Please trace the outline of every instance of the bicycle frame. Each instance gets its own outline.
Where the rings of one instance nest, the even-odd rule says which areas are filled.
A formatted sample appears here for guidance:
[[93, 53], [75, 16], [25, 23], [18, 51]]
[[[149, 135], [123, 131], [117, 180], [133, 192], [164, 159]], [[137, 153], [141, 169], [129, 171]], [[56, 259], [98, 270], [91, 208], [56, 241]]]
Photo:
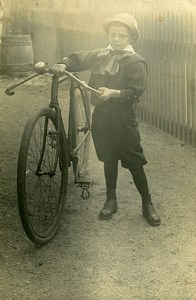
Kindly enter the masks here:
[[[85, 132], [84, 136], [76, 148], [72, 149], [72, 134], [70, 128], [70, 124], [68, 127], [68, 137], [66, 134], [65, 129], [63, 125], [63, 122], [61, 113], [61, 109], [59, 105], [58, 98], [58, 88], [59, 84], [60, 84], [68, 79], [68, 77], [64, 78], [60, 80], [59, 79], [57, 75], [53, 75], [52, 77], [51, 96], [51, 100], [49, 106], [50, 107], [55, 109], [56, 110], [57, 118], [57, 128], [59, 129], [60, 125], [63, 130], [63, 136], [64, 134], [67, 140], [68, 138], [67, 148], [69, 156], [69, 165], [71, 160], [72, 161], [74, 157], [76, 157], [78, 152], [91, 132], [91, 126], [86, 109], [85, 100], [83, 103], [85, 110], [85, 114], [87, 121], [88, 125], [86, 129], [85, 128]], [[76, 76], [72, 76], [74, 77], [71, 77], [71, 85], [73, 85], [73, 88], [80, 86], [78, 82], [79, 81], [80, 82], [79, 78], [77, 82], [79, 86], [75, 86], [75, 81]], [[71, 97], [70, 99], [69, 112], [69, 117], [72, 108]], [[78, 130], [84, 131], [84, 127]]]
[[[84, 81], [82, 81], [78, 78], [76, 73], [73, 74], [67, 71], [64, 71], [65, 78], [60, 79], [58, 75], [52, 73], [51, 69], [45, 69], [41, 72], [40, 72], [33, 74], [25, 79], [14, 85], [6, 89], [5, 92], [8, 95], [14, 95], [15, 92], [13, 90], [17, 87], [30, 80], [45, 73], [50, 73], [54, 74], [52, 76], [51, 93], [51, 97], [49, 105], [51, 108], [55, 109], [57, 117], [57, 129], [62, 128], [62, 134], [65, 135], [67, 141], [67, 138], [61, 115], [61, 109], [59, 105], [58, 98], [58, 90], [59, 84], [71, 78], [71, 83], [72, 85], [79, 84], [75, 87], [83, 87], [84, 92], [87, 93], [87, 90], [88, 91], [97, 95], [101, 95], [103, 93], [101, 92], [96, 90], [87, 85]], [[85, 110], [85, 114], [87, 121], [88, 125], [86, 130], [85, 128], [85, 133], [84, 136], [76, 148], [72, 149], [71, 140], [71, 132], [72, 131], [68, 132], [68, 145], [67, 150], [69, 157], [69, 165], [71, 164], [70, 163], [77, 154], [83, 144], [88, 137], [91, 132], [91, 127], [90, 120], [87, 113], [86, 108], [85, 101], [83, 101], [83, 103]], [[71, 111], [71, 106], [72, 104], [70, 99], [70, 108], [69, 108]], [[81, 130], [84, 130], [84, 128], [81, 128]]]

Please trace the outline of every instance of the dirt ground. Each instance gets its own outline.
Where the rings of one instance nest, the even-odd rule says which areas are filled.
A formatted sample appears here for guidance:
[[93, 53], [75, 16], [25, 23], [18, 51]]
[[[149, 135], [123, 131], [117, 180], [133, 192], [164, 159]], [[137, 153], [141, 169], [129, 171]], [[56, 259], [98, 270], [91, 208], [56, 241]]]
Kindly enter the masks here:
[[0, 156], [0, 293], [0, 299], [5, 300], [25, 299], [76, 300], [190, 300], [196, 299], [196, 266], [195, 262], [196, 244], [195, 234], [196, 224], [195, 204], [196, 196], [196, 157], [195, 150], [157, 129], [139, 121], [143, 147], [149, 163], [145, 168], [148, 178], [153, 200], [162, 220], [161, 227], [152, 228], [143, 219], [141, 213], [141, 200], [128, 171], [119, 167], [118, 192], [119, 210], [110, 221], [98, 221], [98, 213], [105, 200], [105, 192], [102, 163], [97, 160], [92, 142], [89, 163], [89, 177], [95, 182], [90, 191], [92, 196], [87, 200], [81, 199], [81, 191], [73, 182], [73, 175], [70, 169], [68, 197], [59, 232], [51, 242], [41, 247], [35, 246], [24, 234], [18, 214], [16, 194], [16, 174], [17, 158], [20, 141], [25, 122], [33, 111], [47, 104], [50, 93], [48, 82], [48, 78], [37, 79], [18, 88], [14, 96], [9, 97], [4, 94], [5, 87], [19, 80], [1, 76], [0, 81], [0, 135], [1, 139]]

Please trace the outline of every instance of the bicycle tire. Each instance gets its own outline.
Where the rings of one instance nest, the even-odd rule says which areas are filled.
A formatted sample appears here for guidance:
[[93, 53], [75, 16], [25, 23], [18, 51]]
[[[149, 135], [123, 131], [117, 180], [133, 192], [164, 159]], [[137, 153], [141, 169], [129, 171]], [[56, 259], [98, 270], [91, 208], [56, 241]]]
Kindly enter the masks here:
[[61, 124], [57, 134], [57, 122], [55, 113], [51, 108], [47, 107], [37, 112], [30, 117], [25, 127], [22, 138], [19, 152], [17, 174], [17, 193], [19, 213], [23, 228], [26, 234], [31, 241], [37, 244], [44, 244], [50, 241], [56, 233], [59, 227], [61, 216], [63, 212], [67, 190], [68, 178], [68, 161], [65, 136], [63, 133]]
[[[91, 120], [91, 107], [90, 103], [89, 94], [86, 90], [79, 85], [72, 83], [70, 93], [70, 97], [71, 97], [70, 101], [71, 107], [70, 116], [71, 138], [71, 142], [72, 150], [77, 147], [80, 142], [83, 138], [88, 129], [88, 134], [89, 133]], [[75, 177], [75, 183], [85, 176], [87, 169], [89, 155], [90, 141], [90, 134], [88, 135], [84, 142], [78, 151], [76, 155], [73, 156], [73, 166]]]

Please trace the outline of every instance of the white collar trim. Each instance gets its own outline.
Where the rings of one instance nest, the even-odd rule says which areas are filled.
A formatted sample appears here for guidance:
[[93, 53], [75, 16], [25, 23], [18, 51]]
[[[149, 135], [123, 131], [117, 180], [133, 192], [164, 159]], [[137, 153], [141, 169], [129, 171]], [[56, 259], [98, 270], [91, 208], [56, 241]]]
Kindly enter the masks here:
[[[125, 48], [122, 50], [130, 52], [133, 54], [135, 54], [135, 52], [131, 44], [130, 44]], [[114, 50], [111, 45], [108, 45], [106, 48], [106, 49], [113, 50]]]

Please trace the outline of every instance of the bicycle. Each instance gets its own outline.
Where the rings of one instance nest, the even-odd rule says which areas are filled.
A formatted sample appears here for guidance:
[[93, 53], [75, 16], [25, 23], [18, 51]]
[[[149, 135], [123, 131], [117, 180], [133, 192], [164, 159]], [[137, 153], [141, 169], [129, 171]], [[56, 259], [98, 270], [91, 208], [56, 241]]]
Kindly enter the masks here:
[[[7, 95], [13, 95], [15, 88], [28, 81], [36, 77], [47, 73], [51, 74], [52, 79], [51, 88], [51, 97], [48, 107], [44, 107], [30, 117], [27, 122], [22, 137], [18, 156], [17, 179], [17, 196], [20, 219], [24, 230], [28, 238], [33, 242], [40, 245], [48, 243], [56, 234], [59, 227], [60, 221], [64, 208], [67, 191], [68, 181], [68, 168], [72, 165], [75, 176], [74, 182], [78, 184], [88, 193], [87, 198], [89, 194], [88, 190], [90, 183], [82, 180], [86, 173], [90, 139], [91, 127], [91, 110], [89, 92], [100, 96], [100, 91], [95, 90], [79, 79], [76, 73], [73, 74], [67, 71], [61, 76], [52, 73], [52, 69], [46, 67], [44, 63], [37, 63], [35, 66], [35, 73], [25, 79], [14, 85], [9, 87], [5, 91]], [[70, 91], [70, 102], [69, 111], [68, 130], [67, 135], [64, 126], [58, 99], [58, 88], [61, 83], [71, 78]]]

